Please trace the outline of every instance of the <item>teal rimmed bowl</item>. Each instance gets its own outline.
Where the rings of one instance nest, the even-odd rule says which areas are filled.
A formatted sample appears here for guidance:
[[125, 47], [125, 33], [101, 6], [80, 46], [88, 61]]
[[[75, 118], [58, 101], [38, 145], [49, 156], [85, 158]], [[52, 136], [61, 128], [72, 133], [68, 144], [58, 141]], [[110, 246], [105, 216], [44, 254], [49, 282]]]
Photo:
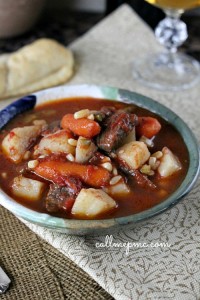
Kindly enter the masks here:
[[74, 86], [63, 86], [41, 91], [35, 94], [37, 102], [36, 105], [49, 101], [57, 99], [86, 96], [103, 99], [109, 99], [117, 101], [122, 101], [128, 103], [133, 103], [149, 110], [159, 115], [173, 125], [179, 132], [183, 138], [189, 153], [189, 166], [187, 174], [184, 180], [174, 193], [170, 195], [167, 199], [152, 208], [139, 213], [124, 217], [100, 220], [77, 220], [54, 217], [47, 214], [37, 212], [27, 208], [17, 202], [7, 195], [4, 191], [0, 190], [0, 204], [9, 210], [15, 215], [35, 224], [61, 232], [69, 234], [82, 234], [101, 233], [115, 229], [125, 225], [132, 225], [161, 213], [179, 202], [193, 187], [198, 177], [200, 164], [199, 153], [199, 147], [195, 137], [184, 121], [169, 109], [157, 102], [149, 98], [136, 93], [121, 89], [110, 87], [91, 85], [76, 85]]

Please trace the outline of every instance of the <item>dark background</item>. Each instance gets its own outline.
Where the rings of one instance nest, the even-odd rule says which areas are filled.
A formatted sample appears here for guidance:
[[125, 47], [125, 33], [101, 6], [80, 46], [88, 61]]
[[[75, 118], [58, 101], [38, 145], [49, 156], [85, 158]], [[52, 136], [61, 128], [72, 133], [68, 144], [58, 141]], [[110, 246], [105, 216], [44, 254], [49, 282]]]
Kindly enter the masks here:
[[107, 5], [106, 12], [107, 14], [111, 12], [111, 11], [115, 9], [120, 5], [124, 3], [126, 3], [133, 7], [136, 12], [153, 28], [155, 28], [155, 27], [160, 20], [164, 17], [164, 13], [159, 9], [153, 6], [142, 0], [126, 0], [128, 1], [120, 0], [108, 0], [106, 1]]
[[[46, 37], [54, 39], [67, 46], [70, 43], [83, 34], [115, 9], [121, 4], [126, 3], [133, 7], [136, 12], [153, 30], [160, 20], [164, 18], [164, 13], [159, 9], [147, 3], [143, 0], [106, 0], [106, 11], [100, 13], [77, 11], [71, 11], [68, 9], [59, 9], [59, 7], [55, 9], [45, 9], [38, 22], [29, 32], [17, 37], [9, 39], [0, 39], [0, 53], [5, 53], [15, 51], [21, 47], [39, 38]], [[181, 48], [181, 50], [195, 57], [196, 59], [200, 60], [200, 39], [199, 35], [200, 21], [200, 17], [191, 11], [189, 14], [183, 15], [183, 19], [188, 26], [189, 33], [189, 37]]]

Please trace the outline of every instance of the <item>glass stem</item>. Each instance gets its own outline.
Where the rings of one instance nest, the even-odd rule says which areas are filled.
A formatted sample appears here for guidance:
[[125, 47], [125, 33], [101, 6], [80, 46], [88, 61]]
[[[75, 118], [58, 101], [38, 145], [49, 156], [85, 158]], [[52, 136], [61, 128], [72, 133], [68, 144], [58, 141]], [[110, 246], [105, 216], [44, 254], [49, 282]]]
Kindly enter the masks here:
[[182, 10], [176, 10], [166, 9], [165, 11], [166, 15], [165, 19], [160, 22], [156, 28], [155, 33], [157, 40], [164, 46], [166, 50], [172, 54], [177, 52], [177, 48], [186, 40], [188, 36], [186, 24], [182, 21], [181, 22], [180, 18], [183, 12]]

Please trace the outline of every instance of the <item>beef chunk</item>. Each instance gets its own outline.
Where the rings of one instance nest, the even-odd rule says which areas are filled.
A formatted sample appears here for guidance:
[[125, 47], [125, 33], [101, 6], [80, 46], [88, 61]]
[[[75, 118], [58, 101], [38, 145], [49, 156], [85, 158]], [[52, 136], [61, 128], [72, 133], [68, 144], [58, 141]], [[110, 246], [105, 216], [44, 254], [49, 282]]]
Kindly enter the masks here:
[[97, 165], [101, 164], [103, 163], [108, 161], [106, 160], [107, 161], [103, 161], [108, 157], [103, 154], [97, 151], [98, 152], [95, 152], [91, 159], [89, 161], [90, 164]]
[[73, 194], [77, 195], [80, 191], [82, 188], [82, 183], [80, 179], [79, 178], [71, 177], [67, 177], [64, 179], [65, 185], [66, 186], [68, 187], [70, 193]]
[[63, 186], [56, 184], [51, 184], [50, 187], [49, 191], [47, 195], [45, 203], [47, 211], [52, 212], [57, 212], [62, 210], [66, 211], [70, 211], [74, 203], [75, 199], [77, 195], [80, 191], [82, 187], [82, 184], [79, 179], [73, 178], [74, 177], [70, 177], [65, 179], [65, 185]]
[[105, 107], [107, 106], [103, 107], [98, 111], [95, 111], [94, 116], [95, 116], [95, 120], [101, 123], [103, 120], [103, 123], [106, 123], [107, 118], [111, 116], [114, 112], [115, 114], [116, 108], [114, 107]]
[[155, 184], [145, 175], [140, 173], [139, 170], [133, 170], [135, 171], [131, 174], [135, 177], [134, 178], [138, 185], [144, 188], [151, 189], [155, 189], [157, 188]]
[[68, 201], [72, 202], [74, 199], [73, 195], [70, 194], [69, 191], [68, 187], [62, 186], [60, 186], [56, 184], [51, 184], [50, 187], [48, 194], [46, 198], [46, 207], [47, 211], [52, 212], [57, 212], [66, 208], [66, 205]]
[[105, 129], [98, 138], [97, 140], [97, 144], [99, 148], [107, 152], [111, 152], [112, 150], [117, 149], [122, 142], [125, 137], [131, 132], [138, 121], [137, 115], [119, 111], [110, 116], [110, 118], [107, 118], [106, 123]]
[[116, 108], [111, 106], [112, 107], [108, 106], [103, 106], [100, 111], [107, 117], [111, 116], [112, 114], [116, 112]]
[[117, 164], [119, 169], [123, 171], [125, 174], [130, 175], [131, 175], [133, 179], [140, 187], [150, 189], [155, 189], [157, 188], [155, 184], [145, 175], [143, 174], [138, 170], [134, 170], [130, 169], [128, 165], [122, 160], [118, 158], [116, 158], [115, 161]]

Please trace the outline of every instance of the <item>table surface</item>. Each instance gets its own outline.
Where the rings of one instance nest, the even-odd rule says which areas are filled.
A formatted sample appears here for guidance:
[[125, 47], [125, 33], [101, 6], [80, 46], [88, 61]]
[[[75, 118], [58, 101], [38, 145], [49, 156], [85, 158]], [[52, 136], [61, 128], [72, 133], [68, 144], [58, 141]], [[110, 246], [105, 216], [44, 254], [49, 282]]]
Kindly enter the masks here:
[[[0, 263], [12, 278], [13, 284], [8, 292], [1, 299], [67, 299], [112, 299], [111, 295], [120, 300], [133, 299], [143, 300], [150, 299], [185, 299], [189, 300], [198, 299], [200, 292], [200, 251], [199, 247], [200, 233], [199, 215], [200, 211], [199, 182], [191, 194], [174, 208], [138, 227], [128, 230], [122, 230], [114, 236], [116, 241], [167, 241], [173, 245], [170, 249], [157, 248], [150, 251], [141, 248], [133, 250], [128, 257], [124, 254], [124, 250], [96, 252], [92, 246], [93, 241], [103, 242], [106, 237], [83, 237], [67, 236], [44, 229], [26, 222], [31, 231], [2, 207], [0, 210], [0, 223], [2, 234], [0, 242]], [[200, 121], [199, 116], [200, 110], [199, 97], [200, 87], [196, 86], [192, 89], [176, 93], [151, 90], [138, 84], [131, 76], [131, 63], [134, 58], [159, 48], [150, 29], [125, 5], [119, 9], [70, 46], [75, 55], [77, 67], [75, 76], [69, 84], [90, 83], [122, 87], [131, 90], [150, 96], [174, 110], [188, 123], [200, 141]], [[9, 101], [1, 102], [0, 107], [6, 105]], [[107, 294], [100, 286], [105, 287]], [[33, 232], [37, 233], [37, 237]]]

